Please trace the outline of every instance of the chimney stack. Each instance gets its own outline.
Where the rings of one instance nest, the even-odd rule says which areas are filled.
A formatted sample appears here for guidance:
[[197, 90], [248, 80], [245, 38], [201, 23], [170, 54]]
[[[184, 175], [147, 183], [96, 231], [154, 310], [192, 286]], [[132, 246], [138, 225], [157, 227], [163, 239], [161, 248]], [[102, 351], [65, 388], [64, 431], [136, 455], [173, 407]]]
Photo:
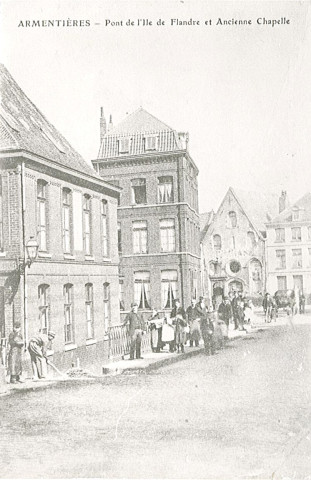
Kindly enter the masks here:
[[283, 211], [289, 207], [289, 203], [286, 191], [282, 191], [279, 200], [279, 213], [283, 212]]
[[110, 133], [112, 131], [113, 127], [112, 119], [112, 115], [110, 114], [109, 122], [108, 127], [108, 133]]
[[107, 129], [106, 120], [104, 116], [104, 111], [103, 107], [101, 107], [100, 112], [100, 145], [101, 145], [103, 138], [106, 133]]

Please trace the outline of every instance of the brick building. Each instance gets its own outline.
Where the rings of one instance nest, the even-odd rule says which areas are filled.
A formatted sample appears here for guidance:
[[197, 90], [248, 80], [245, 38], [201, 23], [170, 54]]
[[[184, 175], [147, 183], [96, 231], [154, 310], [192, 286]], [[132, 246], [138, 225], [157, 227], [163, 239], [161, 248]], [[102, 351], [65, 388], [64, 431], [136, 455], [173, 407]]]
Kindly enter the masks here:
[[308, 302], [311, 300], [311, 193], [305, 194], [302, 198], [291, 206], [287, 200], [286, 192], [283, 192], [280, 201], [280, 210], [278, 215], [273, 217], [266, 225], [267, 233], [267, 265], [268, 271], [267, 286], [267, 290], [273, 294], [278, 290], [284, 290], [297, 288], [306, 295]]
[[192, 296], [198, 296], [200, 288], [200, 257], [197, 177], [198, 170], [188, 151], [188, 138], [187, 134], [177, 132], [141, 108], [129, 115], [117, 126], [113, 127], [111, 119], [106, 132], [106, 123], [102, 110], [100, 123], [101, 129], [100, 147], [97, 159], [93, 161], [93, 165], [102, 178], [122, 188], [118, 210], [118, 245], [120, 257], [120, 308], [123, 313], [129, 310], [133, 298], [137, 301], [142, 312], [149, 314], [152, 307], [163, 310], [171, 310], [174, 298], [179, 297], [184, 305], [188, 305]]
[[234, 189], [230, 187], [217, 211], [214, 215], [208, 214], [206, 222], [201, 231], [202, 252], [204, 267], [204, 282], [207, 294], [210, 298], [214, 297], [219, 302], [220, 298], [233, 290], [241, 291], [245, 294], [260, 299], [262, 294], [265, 290], [266, 278], [265, 247], [265, 222], [269, 219], [268, 214], [272, 215], [276, 213], [278, 205], [278, 199], [277, 195], [262, 194], [255, 192], [247, 192]]
[[[53, 361], [60, 366], [68, 367], [79, 357], [82, 365], [88, 365], [107, 356], [107, 330], [109, 325], [119, 323], [118, 293], [119, 289], [117, 238], [117, 203], [120, 189], [104, 181], [95, 172], [48, 121], [22, 91], [5, 68], [1, 66], [0, 152], [1, 156], [0, 171], [0, 327], [2, 336], [7, 336], [12, 328], [13, 321], [21, 321], [26, 341], [40, 329], [45, 332], [50, 328], [56, 332]], [[38, 255], [33, 264], [24, 268], [26, 253], [25, 245], [32, 236], [38, 243]]]

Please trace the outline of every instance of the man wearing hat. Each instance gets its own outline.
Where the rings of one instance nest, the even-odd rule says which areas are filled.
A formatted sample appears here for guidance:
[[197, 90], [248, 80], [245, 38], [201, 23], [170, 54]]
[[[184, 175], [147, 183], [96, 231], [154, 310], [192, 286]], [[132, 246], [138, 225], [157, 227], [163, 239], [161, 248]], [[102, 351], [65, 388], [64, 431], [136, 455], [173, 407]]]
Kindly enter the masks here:
[[135, 349], [136, 351], [136, 359], [142, 359], [141, 354], [141, 344], [143, 332], [146, 330], [144, 321], [141, 315], [138, 314], [138, 303], [131, 303], [131, 312], [127, 314], [124, 323], [123, 321], [123, 326], [129, 325], [130, 345], [130, 360], [134, 360]]
[[228, 337], [229, 326], [230, 320], [231, 320], [233, 315], [231, 303], [229, 297], [225, 296], [227, 297], [224, 297], [218, 308], [218, 318], [223, 322], [224, 322], [225, 327], [224, 332], [224, 338], [227, 339]]
[[33, 373], [34, 379], [42, 379], [46, 378], [47, 372], [46, 356], [48, 344], [55, 338], [55, 333], [49, 330], [47, 335], [41, 332], [36, 335], [30, 339], [29, 343], [28, 350], [30, 354]]
[[22, 348], [24, 344], [23, 337], [21, 331], [21, 324], [17, 321], [13, 326], [13, 332], [10, 333], [8, 341], [10, 348], [8, 356], [8, 369], [10, 376], [10, 383], [14, 384], [17, 383], [23, 383], [21, 379], [22, 369]]

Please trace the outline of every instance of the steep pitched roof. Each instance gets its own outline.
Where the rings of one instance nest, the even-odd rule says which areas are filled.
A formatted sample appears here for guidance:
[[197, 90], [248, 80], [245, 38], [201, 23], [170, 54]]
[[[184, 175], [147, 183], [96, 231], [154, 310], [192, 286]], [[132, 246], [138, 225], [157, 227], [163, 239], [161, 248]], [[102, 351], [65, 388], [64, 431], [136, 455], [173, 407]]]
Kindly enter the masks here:
[[[106, 133], [102, 139], [98, 155], [98, 159], [112, 158], [127, 155], [139, 155], [147, 153], [151, 154], [155, 152], [167, 152], [181, 150], [184, 148], [177, 132], [142, 108], [141, 108], [130, 114], [110, 131]], [[146, 151], [145, 144], [145, 140], [147, 136], [156, 136], [156, 147]], [[123, 139], [128, 139], [128, 144], [127, 151], [120, 152], [119, 141]]]
[[110, 134], [128, 134], [142, 132], [156, 132], [166, 130], [174, 130], [145, 110], [142, 107], [134, 112], [128, 115], [117, 125], [113, 128]]
[[284, 223], [292, 221], [293, 210], [299, 209], [300, 211], [299, 221], [311, 221], [311, 193], [308, 192], [295, 203], [276, 216], [272, 218], [271, 223]]
[[266, 231], [265, 223], [271, 218], [278, 213], [278, 207], [279, 195], [272, 193], [266, 193], [254, 191], [244, 191], [239, 189], [235, 189], [231, 188], [231, 190], [247, 215], [248, 217], [260, 232]]
[[201, 213], [200, 216], [199, 220], [200, 224], [200, 237], [202, 241], [204, 237], [207, 231], [207, 230], [213, 219], [215, 214], [213, 210], [210, 210], [212, 211]]
[[0, 64], [0, 90], [1, 96], [0, 119], [0, 148], [5, 151], [16, 150], [23, 150], [33, 154], [36, 154], [47, 159], [80, 172], [99, 178], [91, 166], [88, 165], [81, 155], [76, 152], [68, 142], [46, 118], [24, 93], [4, 66]]

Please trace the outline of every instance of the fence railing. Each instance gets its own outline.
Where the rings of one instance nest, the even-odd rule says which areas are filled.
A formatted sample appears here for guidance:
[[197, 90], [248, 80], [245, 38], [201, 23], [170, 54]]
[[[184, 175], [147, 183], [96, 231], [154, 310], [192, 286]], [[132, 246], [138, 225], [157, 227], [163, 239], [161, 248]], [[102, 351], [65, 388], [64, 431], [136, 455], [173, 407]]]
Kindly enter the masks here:
[[[112, 360], [113, 359], [123, 359], [130, 354], [130, 344], [131, 342], [129, 332], [129, 327], [118, 324], [119, 325], [110, 326], [108, 329], [108, 339], [109, 343], [108, 358]], [[142, 337], [141, 350], [142, 353], [148, 353], [151, 349], [151, 342], [150, 333], [148, 329]]]

